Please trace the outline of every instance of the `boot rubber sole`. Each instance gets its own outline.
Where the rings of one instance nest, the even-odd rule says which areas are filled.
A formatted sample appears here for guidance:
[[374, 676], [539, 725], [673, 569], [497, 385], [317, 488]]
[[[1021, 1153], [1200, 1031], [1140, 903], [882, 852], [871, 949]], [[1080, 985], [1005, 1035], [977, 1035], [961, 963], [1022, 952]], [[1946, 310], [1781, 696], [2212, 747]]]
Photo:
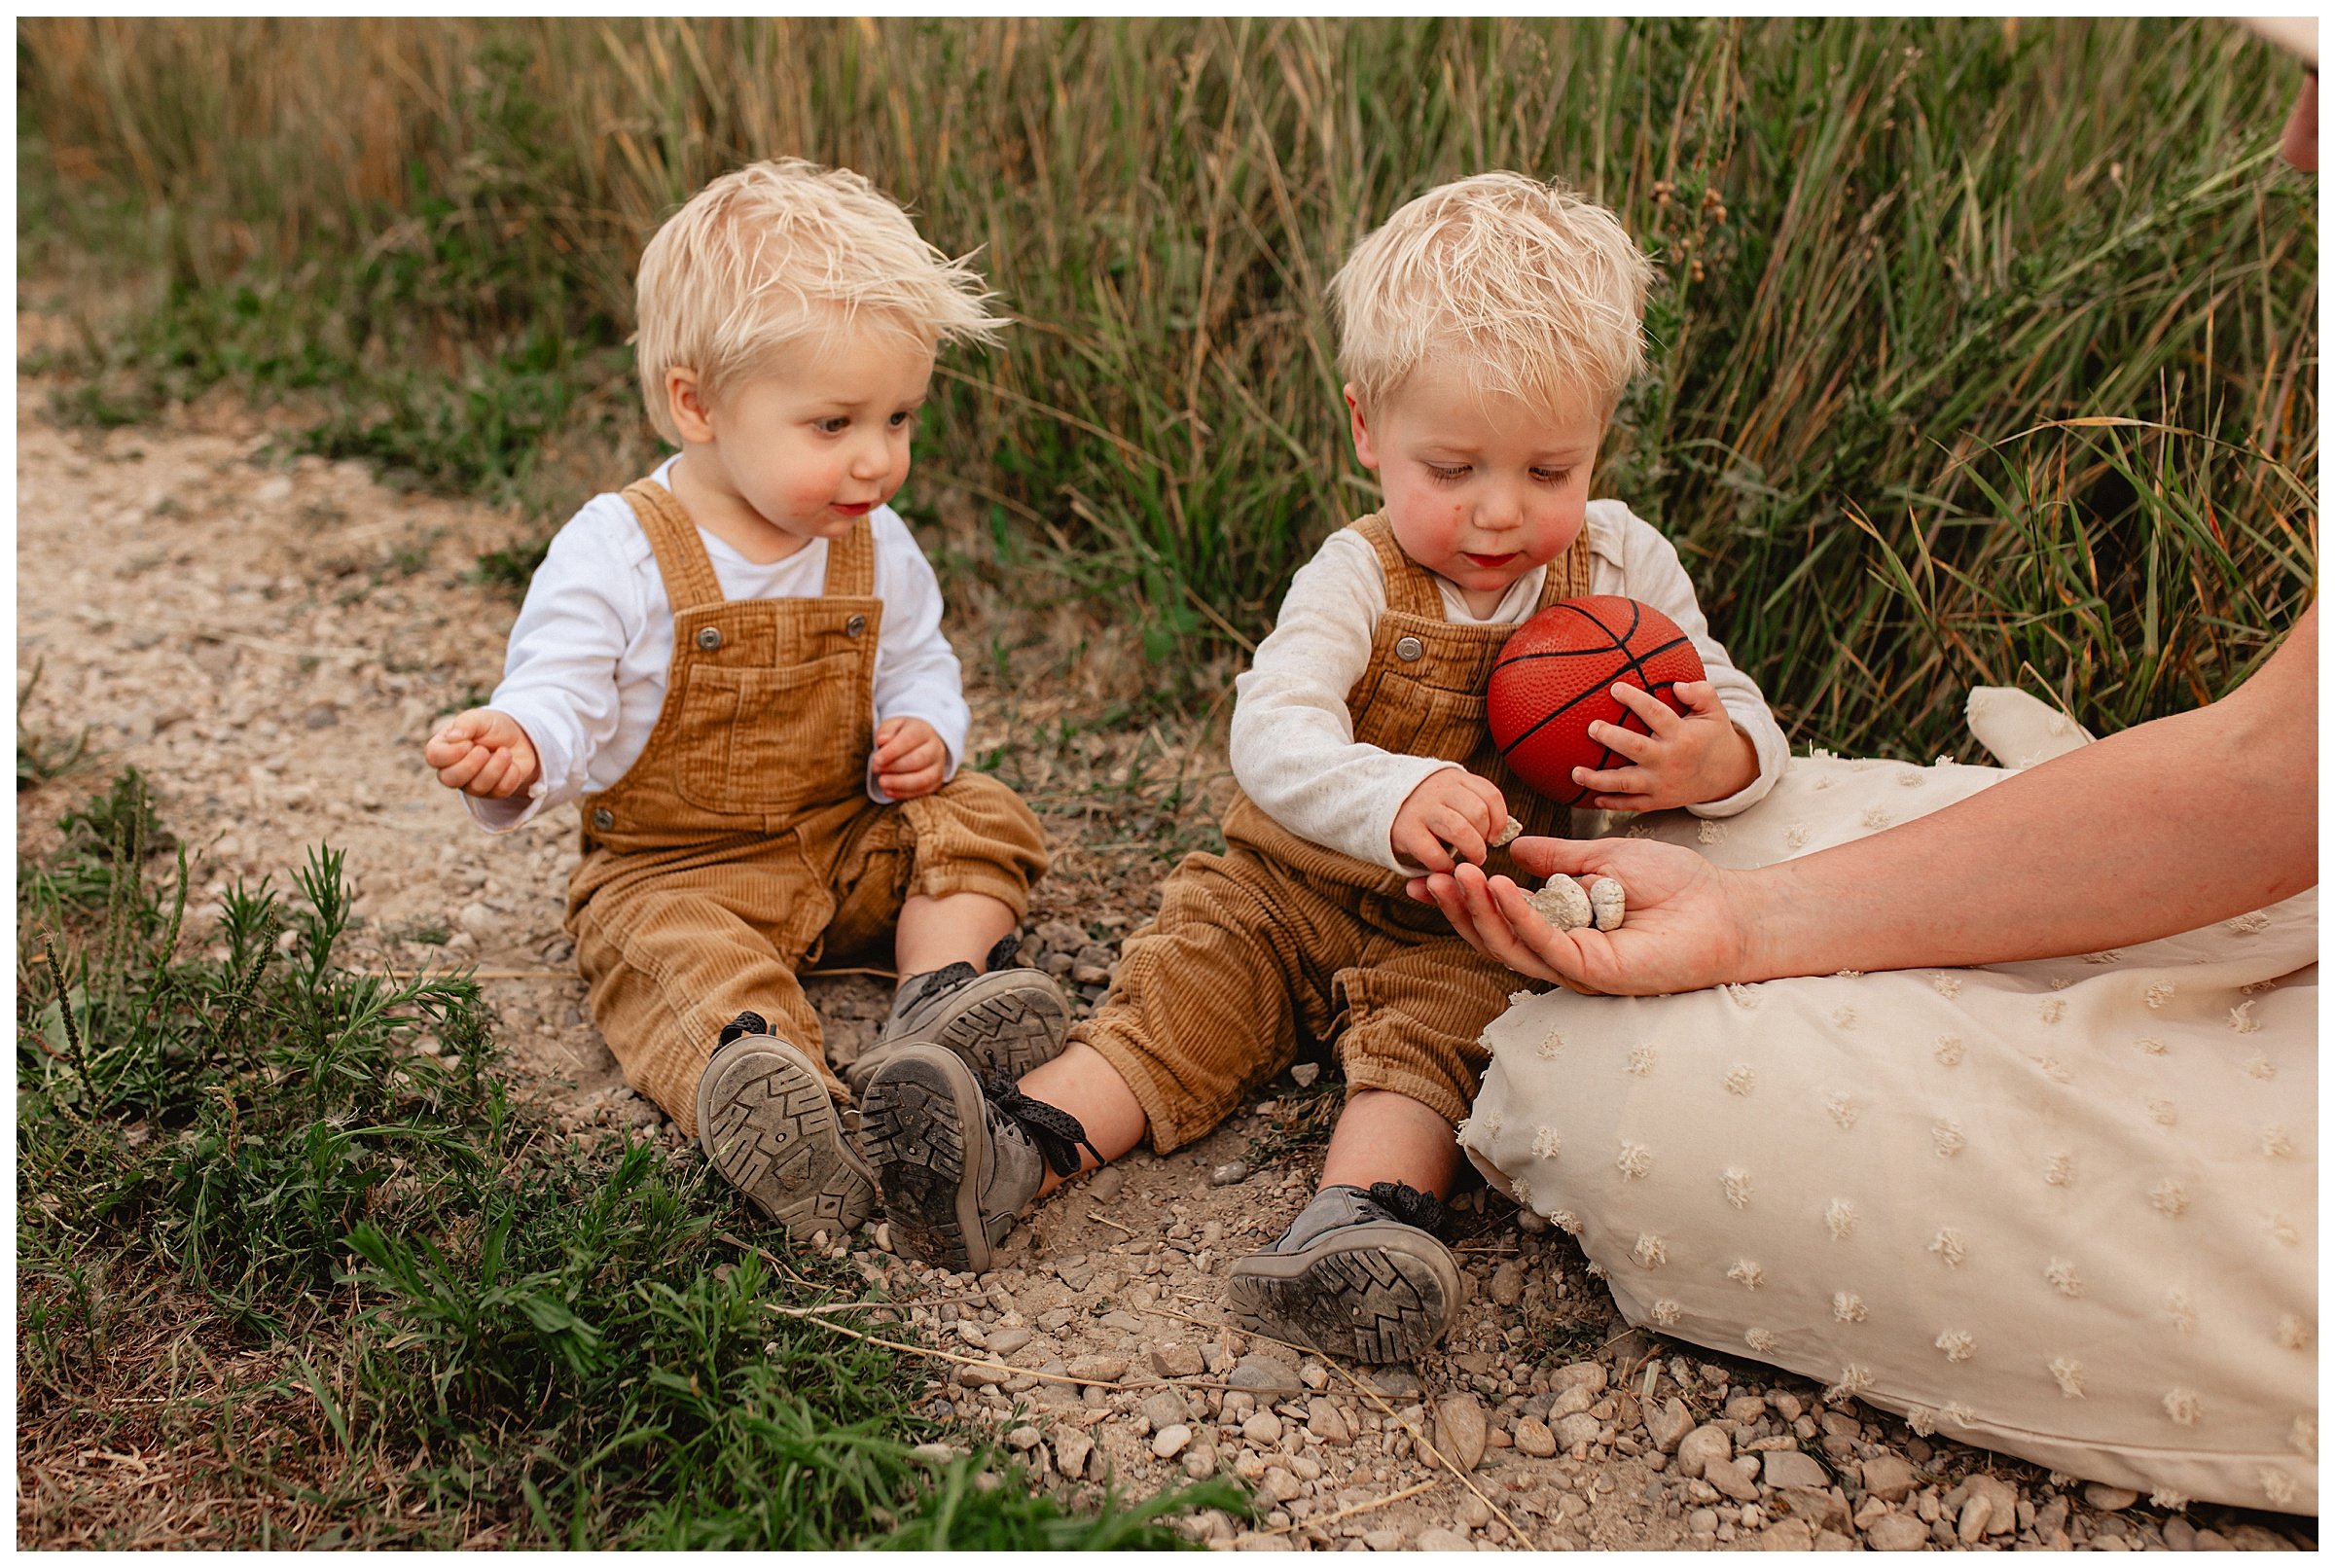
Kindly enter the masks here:
[[1448, 1251], [1430, 1235], [1402, 1225], [1367, 1224], [1343, 1228], [1293, 1254], [1259, 1253], [1237, 1262], [1229, 1272], [1228, 1302], [1236, 1324], [1243, 1330], [1301, 1344], [1327, 1355], [1370, 1365], [1413, 1360], [1441, 1337], [1461, 1296], [1460, 1275]]
[[936, 1043], [959, 1056], [979, 1074], [1016, 1080], [1060, 1054], [1070, 1018], [1068, 1007], [1058, 985], [1042, 974], [1024, 968], [981, 974], [912, 1020], [904, 1020], [898, 1034], [873, 1048], [880, 1054], [909, 1043]]
[[989, 1165], [986, 1103], [969, 1065], [956, 1054], [934, 1044], [896, 1045], [862, 1095], [860, 1139], [880, 1190], [895, 1246], [906, 1254], [952, 1271], [987, 1271], [994, 1256], [977, 1199]]
[[802, 1050], [771, 1036], [748, 1036], [719, 1051], [701, 1076], [696, 1096], [700, 1146], [716, 1169], [795, 1240], [804, 1241], [822, 1229], [839, 1238], [855, 1230], [874, 1213], [878, 1194], [874, 1175], [850, 1148], [836, 1103]]

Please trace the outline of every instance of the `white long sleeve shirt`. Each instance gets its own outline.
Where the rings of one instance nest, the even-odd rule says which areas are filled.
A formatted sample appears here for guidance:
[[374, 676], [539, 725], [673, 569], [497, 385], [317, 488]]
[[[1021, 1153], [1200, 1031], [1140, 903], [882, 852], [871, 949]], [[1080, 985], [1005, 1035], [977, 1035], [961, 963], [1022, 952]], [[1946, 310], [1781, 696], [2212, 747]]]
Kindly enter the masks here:
[[[1368, 665], [1376, 624], [1387, 608], [1384, 571], [1371, 546], [1354, 530], [1341, 528], [1295, 576], [1275, 625], [1239, 680], [1230, 739], [1231, 766], [1242, 790], [1274, 819], [1305, 839], [1408, 875], [1424, 872], [1394, 857], [1389, 836], [1399, 807], [1424, 778], [1457, 763], [1395, 753], [1356, 742], [1346, 698]], [[1770, 793], [1789, 755], [1788, 743], [1753, 680], [1733, 665], [1724, 648], [1712, 638], [1673, 545], [1616, 500], [1592, 500], [1587, 509], [1592, 592], [1634, 597], [1666, 614], [1689, 636], [1726, 711], [1754, 746], [1758, 777], [1735, 796], [1687, 808], [1700, 816], [1722, 817], [1741, 812]], [[1535, 612], [1545, 579], [1545, 566], [1515, 582], [1489, 617], [1473, 616], [1458, 586], [1437, 576], [1447, 621], [1469, 624], [1515, 624]]]
[[[487, 705], [518, 720], [533, 742], [541, 764], [542, 794], [496, 801], [463, 797], [474, 818], [491, 832], [506, 832], [586, 794], [614, 786], [643, 751], [662, 708], [672, 656], [672, 609], [648, 535], [620, 493], [593, 496], [556, 535], [529, 587], [509, 641], [503, 679]], [[943, 601], [936, 576], [904, 521], [887, 506], [869, 514], [875, 541], [874, 593], [883, 604], [874, 674], [871, 728], [891, 717], [918, 717], [931, 725], [947, 747], [949, 775], [954, 773], [970, 725], [957, 660], [940, 627]], [[829, 546], [818, 539], [775, 562], [756, 563], [700, 527], [698, 532], [726, 598], [737, 599], [815, 597], [824, 589]], [[651, 477], [668, 487], [674, 458]], [[872, 800], [887, 801], [871, 772], [866, 785]]]

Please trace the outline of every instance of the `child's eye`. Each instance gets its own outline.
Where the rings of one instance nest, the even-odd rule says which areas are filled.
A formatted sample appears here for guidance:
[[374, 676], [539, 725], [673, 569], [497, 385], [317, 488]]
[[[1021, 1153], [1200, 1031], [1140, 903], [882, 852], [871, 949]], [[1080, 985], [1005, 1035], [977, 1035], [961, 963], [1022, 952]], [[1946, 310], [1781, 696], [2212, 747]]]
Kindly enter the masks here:
[[1563, 483], [1569, 479], [1571, 472], [1570, 468], [1561, 469], [1536, 468], [1531, 471], [1533, 479], [1543, 483], [1554, 485]]
[[825, 434], [839, 434], [847, 429], [850, 423], [848, 416], [832, 416], [814, 422], [814, 428]]
[[889, 422], [892, 428], [913, 427], [917, 421], [920, 410], [903, 410], [895, 412], [890, 416]]
[[1431, 478], [1439, 482], [1454, 483], [1465, 478], [1471, 470], [1466, 466], [1448, 467], [1427, 463], [1426, 469]]

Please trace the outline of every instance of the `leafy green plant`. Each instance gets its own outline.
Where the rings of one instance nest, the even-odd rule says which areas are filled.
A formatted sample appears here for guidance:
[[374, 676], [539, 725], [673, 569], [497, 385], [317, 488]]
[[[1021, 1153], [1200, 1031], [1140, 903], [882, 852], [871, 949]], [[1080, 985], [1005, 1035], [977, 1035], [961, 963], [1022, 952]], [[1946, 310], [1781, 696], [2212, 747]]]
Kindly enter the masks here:
[[[142, 777], [132, 772], [65, 819], [58, 854], [20, 870], [18, 1056], [19, 1414], [74, 1450], [124, 1419], [103, 1391], [131, 1376], [168, 1391], [131, 1402], [148, 1441], [234, 1454], [227, 1479], [255, 1544], [458, 1545], [487, 1528], [509, 1545], [834, 1547], [880, 1544], [1075, 1547], [1181, 1545], [1163, 1520], [1197, 1507], [1239, 1508], [1239, 1490], [1217, 1481], [1079, 1515], [1031, 1486], [1007, 1455], [916, 1408], [916, 1382], [900, 1353], [834, 1333], [799, 1306], [860, 1314], [858, 1275], [766, 1229], [701, 1160], [625, 1134], [560, 1139], [510, 1086], [475, 984], [455, 974], [385, 978], [352, 964], [348, 884], [339, 851], [311, 850], [289, 900], [265, 883], [228, 891], [211, 933], [189, 935], [190, 852], [160, 828]], [[970, 1443], [968, 1458], [938, 1469], [916, 1445], [945, 1437]], [[175, 1325], [163, 1362], [156, 1324]]]

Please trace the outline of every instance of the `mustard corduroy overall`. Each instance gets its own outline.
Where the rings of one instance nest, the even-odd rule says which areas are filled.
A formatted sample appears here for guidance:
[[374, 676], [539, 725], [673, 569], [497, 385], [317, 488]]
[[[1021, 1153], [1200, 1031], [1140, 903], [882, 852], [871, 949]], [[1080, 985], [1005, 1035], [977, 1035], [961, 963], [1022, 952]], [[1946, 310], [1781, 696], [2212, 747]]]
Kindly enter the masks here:
[[1024, 914], [1028, 889], [1049, 863], [1038, 820], [1003, 783], [963, 771], [928, 797], [881, 805], [865, 793], [873, 737], [873, 682], [883, 604], [874, 593], [875, 542], [865, 519], [829, 548], [824, 592], [816, 598], [726, 600], [696, 525], [664, 485], [642, 480], [623, 492], [648, 535], [673, 611], [674, 645], [664, 703], [643, 752], [615, 785], [582, 800], [583, 857], [570, 882], [567, 920], [596, 1023], [632, 1085], [695, 1136], [695, 1088], [723, 1026], [743, 1010], [763, 1014], [774, 1033], [805, 1050], [839, 1102], [849, 1096], [825, 1060], [821, 1025], [795, 975], [817, 959], [888, 951], [904, 899], [980, 891]]
[[[1438, 909], [1408, 898], [1403, 875], [1300, 838], [1239, 793], [1224, 817], [1225, 854], [1190, 854], [1164, 882], [1160, 915], [1129, 938], [1114, 991], [1092, 1019], [1069, 1030], [1112, 1063], [1146, 1111], [1152, 1146], [1162, 1154], [1207, 1133], [1253, 1088], [1289, 1065], [1301, 1036], [1333, 1041], [1349, 1087], [1399, 1091], [1455, 1123], [1465, 1115], [1488, 1057], [1477, 1038], [1525, 981], [1455, 936]], [[1486, 684], [1512, 626], [1450, 624], [1432, 574], [1403, 553], [1382, 515], [1351, 523], [1374, 548], [1386, 577], [1387, 609], [1374, 628], [1371, 661], [1347, 697], [1356, 741], [1407, 755], [1451, 759], [1498, 786], [1528, 834], [1564, 835], [1569, 815], [1517, 781], [1497, 756], [1486, 724]], [[1548, 570], [1540, 607], [1589, 591], [1587, 529]], [[1486, 870], [1520, 875], [1506, 850], [1494, 850]]]

